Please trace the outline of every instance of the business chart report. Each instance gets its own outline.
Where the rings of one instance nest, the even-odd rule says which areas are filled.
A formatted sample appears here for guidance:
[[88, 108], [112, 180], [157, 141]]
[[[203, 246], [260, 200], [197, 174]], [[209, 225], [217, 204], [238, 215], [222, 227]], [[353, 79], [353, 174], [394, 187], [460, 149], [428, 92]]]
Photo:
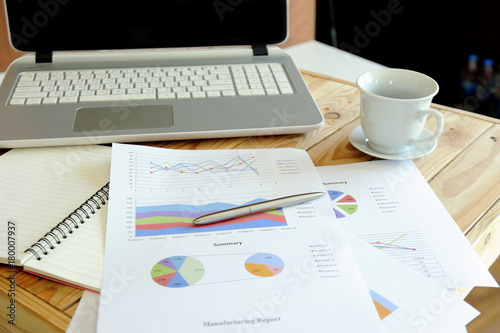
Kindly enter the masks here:
[[307, 153], [303, 150], [287, 149], [188, 151], [116, 144], [113, 148], [104, 271], [97, 331], [121, 330], [161, 331], [167, 321], [171, 332], [231, 332], [322, 331], [333, 327], [343, 331], [377, 331], [381, 324], [375, 305], [362, 279], [340, 224], [334, 221], [334, 213], [327, 195], [309, 202], [204, 226], [193, 226], [192, 219], [208, 212], [299, 193], [324, 191], [322, 183]]

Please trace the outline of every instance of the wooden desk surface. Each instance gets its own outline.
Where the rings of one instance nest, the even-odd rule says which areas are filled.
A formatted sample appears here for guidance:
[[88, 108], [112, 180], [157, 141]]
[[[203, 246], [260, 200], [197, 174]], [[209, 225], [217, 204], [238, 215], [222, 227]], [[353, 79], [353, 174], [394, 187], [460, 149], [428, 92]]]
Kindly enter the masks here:
[[[500, 253], [500, 121], [456, 109], [432, 105], [443, 113], [445, 118], [445, 129], [440, 137], [437, 149], [430, 155], [414, 160], [419, 169], [474, 247], [487, 267], [493, 263]], [[305, 79], [325, 118], [325, 124], [321, 129], [301, 135], [296, 135], [164, 142], [147, 143], [152, 146], [185, 149], [269, 148], [288, 147], [306, 149], [316, 166], [352, 163], [375, 159], [355, 149], [349, 142], [349, 134], [360, 122], [359, 92], [353, 84], [313, 73], [304, 72]], [[5, 313], [9, 300], [8, 293], [10, 284], [8, 266], [0, 265], [0, 332], [58, 332], [66, 329], [84, 291], [57, 283], [20, 271], [16, 275], [16, 326], [9, 325]], [[434, 126], [431, 118], [428, 126]], [[464, 289], [463, 296], [469, 291]]]

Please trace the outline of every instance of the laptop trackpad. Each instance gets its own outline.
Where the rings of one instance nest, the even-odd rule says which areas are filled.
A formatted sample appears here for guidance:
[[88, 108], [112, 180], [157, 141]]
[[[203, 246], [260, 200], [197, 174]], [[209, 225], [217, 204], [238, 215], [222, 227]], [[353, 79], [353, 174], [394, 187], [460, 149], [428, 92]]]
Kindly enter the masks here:
[[126, 106], [90, 107], [82, 107], [77, 109], [74, 123], [73, 130], [77, 132], [85, 132], [98, 130], [104, 132], [119, 130], [127, 130], [169, 127], [173, 125], [173, 112], [172, 105], [139, 105], [134, 107]]

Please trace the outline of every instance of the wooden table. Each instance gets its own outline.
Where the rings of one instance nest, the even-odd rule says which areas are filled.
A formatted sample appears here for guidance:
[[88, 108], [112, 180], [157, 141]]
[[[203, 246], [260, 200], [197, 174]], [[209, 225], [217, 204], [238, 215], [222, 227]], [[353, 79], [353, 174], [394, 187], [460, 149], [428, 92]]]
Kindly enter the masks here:
[[[500, 121], [464, 111], [437, 105], [432, 105], [443, 113], [445, 118], [445, 129], [440, 137], [437, 149], [431, 154], [414, 161], [419, 169], [479, 254], [487, 268], [493, 263], [500, 253]], [[256, 137], [147, 143], [152, 146], [185, 149], [271, 148], [288, 147], [306, 149], [316, 166], [352, 163], [375, 159], [355, 149], [348, 140], [350, 132], [360, 124], [359, 91], [353, 84], [313, 73], [303, 72], [306, 81], [325, 118], [325, 124], [321, 129], [301, 135]], [[20, 271], [16, 274], [16, 326], [9, 325], [4, 312], [8, 303], [9, 275], [8, 266], [0, 265], [0, 332], [58, 332], [66, 329], [84, 291], [57, 283]], [[463, 297], [470, 290], [461, 290]], [[435, 125], [429, 121], [430, 128]]]

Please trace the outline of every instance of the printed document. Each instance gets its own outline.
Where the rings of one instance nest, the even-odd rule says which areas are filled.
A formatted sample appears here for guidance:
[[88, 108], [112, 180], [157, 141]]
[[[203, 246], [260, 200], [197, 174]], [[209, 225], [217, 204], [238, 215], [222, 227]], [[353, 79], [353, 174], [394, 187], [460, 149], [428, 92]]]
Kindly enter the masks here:
[[497, 284], [455, 222], [411, 160], [399, 161], [382, 160], [345, 165], [317, 167], [329, 196], [330, 203], [335, 214], [335, 218], [343, 227], [384, 253], [400, 261], [401, 263], [448, 288], [471, 286], [497, 287]]
[[113, 144], [104, 272], [98, 320], [98, 332], [121, 331], [168, 332], [322, 332], [331, 330], [345, 332], [383, 332], [383, 326], [351, 252], [346, 236], [336, 221], [327, 195], [313, 201], [213, 224], [194, 226], [191, 220], [205, 213], [269, 199], [307, 192], [324, 191], [324, 186], [306, 151], [293, 149], [182, 151], [132, 145]]

